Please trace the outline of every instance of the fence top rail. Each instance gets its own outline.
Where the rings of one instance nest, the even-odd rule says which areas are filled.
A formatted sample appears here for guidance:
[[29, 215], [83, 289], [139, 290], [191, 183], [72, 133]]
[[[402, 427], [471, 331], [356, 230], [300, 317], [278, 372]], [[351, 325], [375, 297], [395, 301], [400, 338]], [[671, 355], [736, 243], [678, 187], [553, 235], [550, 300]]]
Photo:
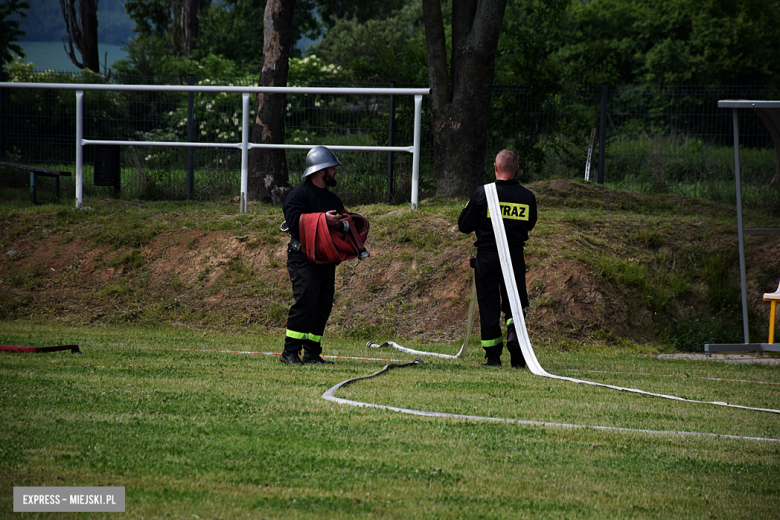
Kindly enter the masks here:
[[269, 93], [292, 94], [347, 94], [370, 95], [430, 95], [430, 88], [368, 88], [338, 87], [270, 87], [248, 86], [202, 86], [180, 85], [115, 85], [93, 84], [47, 83], [13, 82], [0, 82], [0, 88], [37, 89], [71, 90], [82, 91], [125, 91], [154, 92], [190, 92]]
[[718, 108], [780, 108], [780, 101], [771, 100], [773, 101], [746, 100], [718, 100]]

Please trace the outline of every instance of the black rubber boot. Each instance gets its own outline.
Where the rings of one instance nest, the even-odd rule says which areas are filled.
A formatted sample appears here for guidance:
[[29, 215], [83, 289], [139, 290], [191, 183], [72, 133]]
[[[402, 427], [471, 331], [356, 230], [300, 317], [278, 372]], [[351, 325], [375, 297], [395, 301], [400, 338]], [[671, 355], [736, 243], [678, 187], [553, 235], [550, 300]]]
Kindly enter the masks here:
[[320, 355], [321, 351], [311, 350], [304, 347], [302, 362], [304, 364], [334, 364], [333, 362], [324, 360]]
[[302, 362], [299, 356], [298, 352], [289, 350], [284, 350], [280, 356], [280, 362], [291, 365], [301, 365]]
[[333, 362], [324, 360], [318, 355], [310, 355], [305, 352], [301, 362], [304, 364], [334, 364]]
[[511, 358], [511, 367], [520, 369], [525, 367], [526, 363], [519, 344], [518, 336], [515, 329], [514, 323], [512, 323], [508, 326], [507, 333], [507, 350], [509, 351]]
[[494, 366], [498, 367], [502, 366], [501, 359], [500, 359], [503, 349], [503, 344], [491, 347], [483, 347], [485, 354], [486, 362], [479, 365], [482, 366], [486, 366], [490, 367]]

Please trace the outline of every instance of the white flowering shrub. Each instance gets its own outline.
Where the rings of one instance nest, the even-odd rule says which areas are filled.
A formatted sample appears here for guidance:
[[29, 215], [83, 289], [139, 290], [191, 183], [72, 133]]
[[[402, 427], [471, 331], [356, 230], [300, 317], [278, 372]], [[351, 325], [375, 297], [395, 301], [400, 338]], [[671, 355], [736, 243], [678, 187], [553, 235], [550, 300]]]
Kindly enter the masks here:
[[312, 82], [326, 82], [341, 81], [344, 74], [342, 68], [333, 64], [326, 63], [320, 58], [313, 54], [302, 59], [294, 58], [289, 58], [288, 84], [291, 86], [300, 86]]

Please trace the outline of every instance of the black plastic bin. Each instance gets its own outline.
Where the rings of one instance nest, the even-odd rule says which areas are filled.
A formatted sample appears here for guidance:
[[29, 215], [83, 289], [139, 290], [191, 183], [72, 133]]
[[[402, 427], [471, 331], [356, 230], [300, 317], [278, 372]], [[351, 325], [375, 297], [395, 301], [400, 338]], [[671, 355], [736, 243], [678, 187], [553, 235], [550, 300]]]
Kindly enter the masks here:
[[112, 186], [118, 191], [121, 187], [120, 145], [95, 145], [94, 158], [94, 186]]

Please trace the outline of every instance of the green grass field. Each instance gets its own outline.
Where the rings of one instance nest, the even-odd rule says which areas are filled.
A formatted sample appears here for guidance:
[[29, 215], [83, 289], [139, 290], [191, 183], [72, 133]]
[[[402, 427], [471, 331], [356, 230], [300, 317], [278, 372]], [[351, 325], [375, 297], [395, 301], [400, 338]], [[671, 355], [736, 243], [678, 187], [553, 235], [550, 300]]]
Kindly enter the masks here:
[[[474, 339], [464, 360], [426, 358], [424, 363], [354, 383], [336, 392], [336, 397], [420, 410], [542, 422], [546, 425], [419, 417], [385, 410], [351, 407], [322, 400], [321, 394], [341, 381], [377, 372], [387, 362], [339, 358], [330, 366], [288, 367], [264, 352], [279, 352], [282, 338], [169, 328], [61, 326], [38, 320], [0, 321], [0, 344], [33, 346], [78, 343], [83, 353], [0, 354], [0, 516], [4, 518], [116, 517], [115, 513], [93, 514], [13, 513], [13, 486], [124, 486], [128, 518], [776, 518], [780, 495], [780, 415], [661, 399], [538, 377], [525, 370], [479, 368], [482, 353]], [[727, 364], [714, 361], [660, 360], [639, 348], [615, 350], [589, 348], [567, 353], [547, 347], [536, 349], [541, 364], [551, 373], [688, 398], [767, 408], [780, 408], [780, 373], [777, 366]], [[365, 340], [339, 339], [325, 342], [325, 355], [410, 360], [411, 356], [392, 350], [365, 349]], [[414, 348], [455, 354], [459, 345], [407, 345]], [[559, 424], [623, 428], [629, 431], [566, 427]], [[732, 435], [740, 438], [685, 435], [674, 432]]]

